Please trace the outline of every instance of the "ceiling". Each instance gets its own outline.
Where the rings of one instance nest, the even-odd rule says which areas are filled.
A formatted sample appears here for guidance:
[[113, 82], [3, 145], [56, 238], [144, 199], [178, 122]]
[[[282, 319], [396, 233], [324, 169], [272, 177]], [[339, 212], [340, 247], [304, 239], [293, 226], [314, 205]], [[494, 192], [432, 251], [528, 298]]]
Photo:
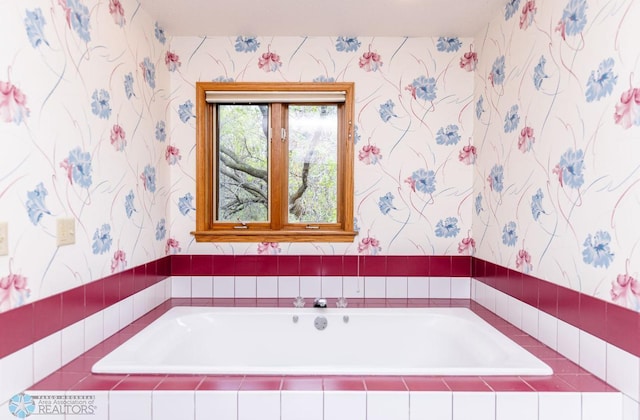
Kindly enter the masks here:
[[422, 37], [449, 36], [472, 37], [505, 7], [506, 0], [233, 0], [229, 1], [209, 0], [138, 0], [142, 6], [161, 26], [170, 36], [259, 36], [397, 36]]

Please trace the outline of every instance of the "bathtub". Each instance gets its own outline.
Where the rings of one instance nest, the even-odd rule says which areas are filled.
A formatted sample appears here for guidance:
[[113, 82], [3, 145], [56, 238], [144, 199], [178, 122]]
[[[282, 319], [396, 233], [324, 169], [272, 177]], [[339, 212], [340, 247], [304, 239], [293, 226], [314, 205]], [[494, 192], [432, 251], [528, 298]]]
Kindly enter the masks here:
[[174, 307], [92, 366], [93, 373], [292, 375], [441, 375], [551, 375], [550, 367], [501, 333], [467, 308], [328, 308], [256, 308]]

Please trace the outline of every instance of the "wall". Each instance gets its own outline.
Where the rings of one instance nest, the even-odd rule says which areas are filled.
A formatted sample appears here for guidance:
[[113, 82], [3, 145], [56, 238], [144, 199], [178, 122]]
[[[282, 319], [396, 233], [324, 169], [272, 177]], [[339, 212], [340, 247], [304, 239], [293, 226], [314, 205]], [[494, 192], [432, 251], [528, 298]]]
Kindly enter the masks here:
[[638, 183], [640, 176], [637, 157], [640, 150], [640, 73], [636, 23], [640, 18], [640, 3], [632, 1], [577, 0], [565, 1], [514, 1], [507, 2], [504, 13], [494, 19], [474, 40], [479, 60], [475, 81], [474, 108], [474, 141], [478, 154], [474, 177], [473, 233], [478, 257], [634, 310], [638, 311], [638, 232], [636, 218], [640, 208]]
[[[0, 162], [0, 221], [9, 222], [9, 255], [0, 257], [0, 312], [65, 291], [111, 274], [158, 259], [164, 255], [168, 229], [169, 165], [165, 159], [166, 141], [162, 126], [168, 127], [170, 110], [167, 106], [168, 68], [164, 61], [168, 46], [165, 34], [133, 0], [99, 2], [78, 0], [56, 1], [31, 0], [2, 3], [0, 16], [0, 34], [4, 40], [0, 60], [0, 138], [4, 147]], [[56, 246], [56, 219], [65, 217], [75, 220], [76, 244], [60, 248]]]
[[[167, 141], [173, 146], [170, 191], [172, 251], [191, 254], [378, 255], [467, 255], [474, 249], [470, 246], [471, 214], [472, 156], [469, 150], [473, 121], [472, 93], [473, 74], [459, 65], [460, 58], [470, 47], [470, 39], [395, 38], [291, 37], [174, 37], [170, 43], [174, 68], [171, 74], [171, 132]], [[189, 233], [195, 227], [195, 105], [195, 81], [352, 81], [356, 83], [355, 206], [355, 221], [359, 234], [354, 243], [344, 244], [196, 244]], [[465, 153], [465, 158], [459, 159], [459, 153]]]

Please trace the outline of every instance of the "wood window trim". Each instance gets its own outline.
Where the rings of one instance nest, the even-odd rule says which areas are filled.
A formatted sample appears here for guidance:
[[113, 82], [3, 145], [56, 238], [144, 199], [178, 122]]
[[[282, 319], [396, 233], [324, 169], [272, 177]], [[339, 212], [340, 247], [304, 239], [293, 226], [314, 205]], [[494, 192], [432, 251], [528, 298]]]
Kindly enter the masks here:
[[[223, 82], [196, 82], [196, 229], [191, 232], [197, 242], [352, 242], [357, 234], [353, 229], [354, 185], [353, 179], [354, 165], [354, 123], [354, 83], [272, 83], [250, 82], [227, 83]], [[215, 104], [211, 104], [206, 101], [206, 91], [229, 91], [246, 92], [251, 91], [316, 92], [345, 91], [346, 98], [342, 111], [344, 116], [338, 119], [343, 126], [339, 126], [338, 180], [337, 190], [338, 216], [337, 223], [323, 224], [321, 229], [302, 229], [300, 224], [285, 224], [287, 205], [279, 205], [284, 210], [274, 216], [270, 223], [250, 223], [245, 230], [236, 229], [229, 223], [213, 223], [215, 210], [214, 193], [216, 182], [214, 178], [214, 112]], [[271, 186], [270, 202], [283, 191], [281, 184]], [[281, 165], [277, 165], [275, 171], [286, 171]]]

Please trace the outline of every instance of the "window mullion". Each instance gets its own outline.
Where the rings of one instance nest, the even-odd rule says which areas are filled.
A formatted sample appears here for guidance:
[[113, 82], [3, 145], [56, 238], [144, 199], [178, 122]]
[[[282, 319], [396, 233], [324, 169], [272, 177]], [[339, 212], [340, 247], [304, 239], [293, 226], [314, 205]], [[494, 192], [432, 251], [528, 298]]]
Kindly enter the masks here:
[[269, 158], [270, 184], [271, 189], [270, 194], [271, 199], [269, 209], [272, 230], [280, 230], [286, 221], [286, 214], [283, 214], [280, 210], [282, 206], [280, 204], [286, 195], [286, 166], [281, 164], [286, 157], [285, 153], [286, 149], [286, 139], [284, 142], [282, 137], [285, 108], [282, 104], [275, 103], [270, 105], [271, 113], [271, 131], [270, 135], [271, 147], [271, 154]]

